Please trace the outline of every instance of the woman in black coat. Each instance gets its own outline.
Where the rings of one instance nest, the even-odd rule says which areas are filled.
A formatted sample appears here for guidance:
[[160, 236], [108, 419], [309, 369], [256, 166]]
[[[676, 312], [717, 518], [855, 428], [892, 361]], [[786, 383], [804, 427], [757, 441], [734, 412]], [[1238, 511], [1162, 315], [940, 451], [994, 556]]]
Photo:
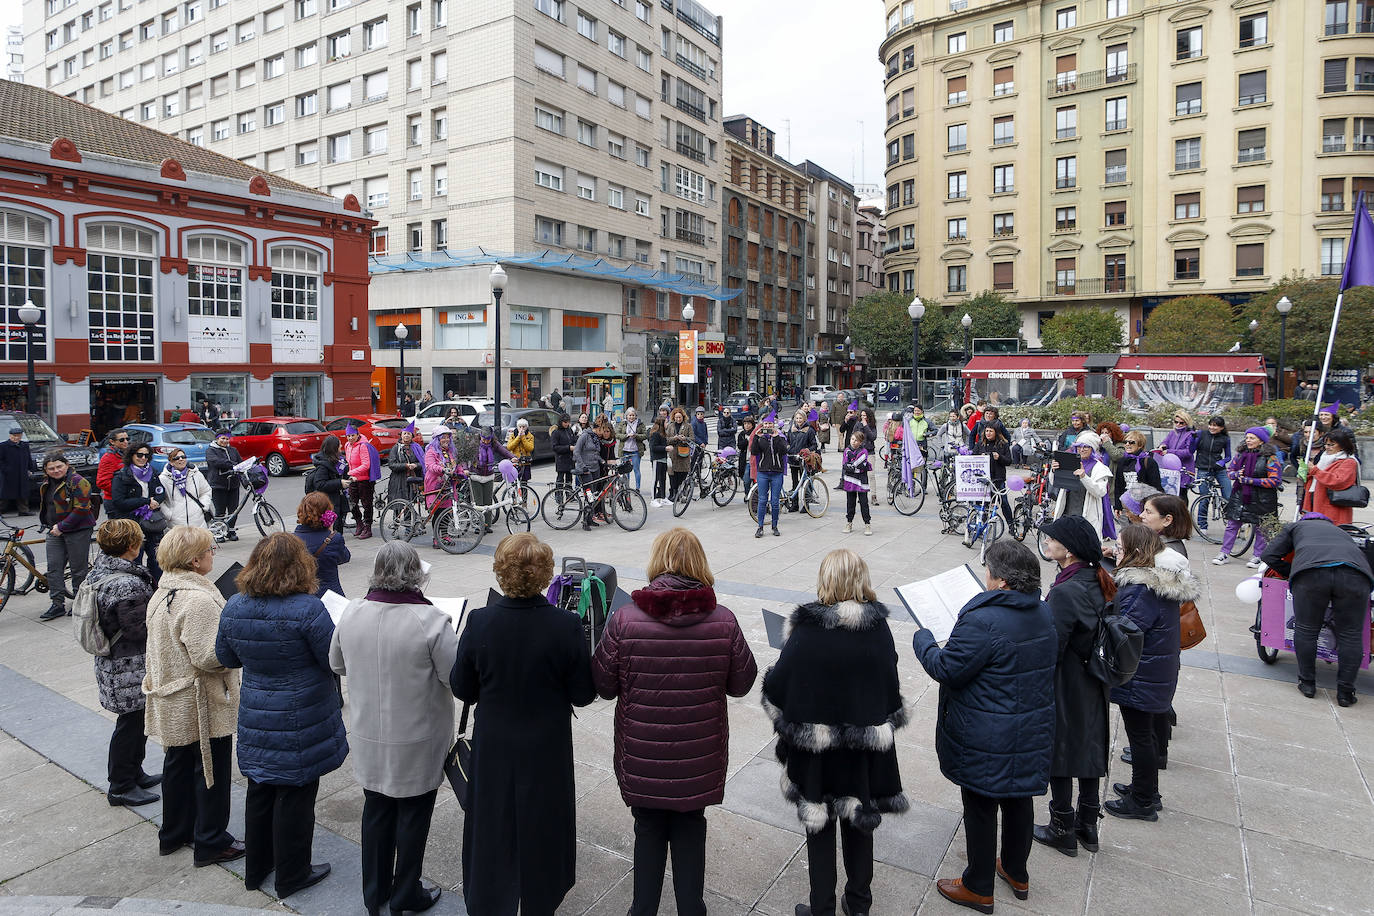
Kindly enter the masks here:
[[1009, 523], [1012, 516], [1011, 506], [1005, 493], [1006, 487], [1007, 469], [1012, 463], [1010, 444], [1005, 436], [1000, 433], [997, 425], [980, 425], [980, 434], [972, 449], [973, 455], [989, 455], [989, 477], [995, 488], [1003, 491], [1000, 500], [1000, 510], [1004, 519]]
[[876, 600], [866, 563], [852, 551], [845, 549], [830, 552], [822, 561], [818, 575], [817, 602], [799, 606], [791, 614], [788, 635], [776, 664], [765, 674], [761, 700], [777, 734], [776, 755], [784, 767], [783, 796], [796, 806], [798, 817], [806, 831], [811, 914], [835, 914], [836, 861], [835, 840], [837, 820], [847, 876], [843, 911], [852, 914], [868, 913], [872, 905], [873, 833], [886, 813], [902, 813], [908, 809], [894, 747], [895, 731], [907, 724], [908, 716], [900, 689], [896, 654], [885, 607]]
[[579, 619], [547, 602], [543, 594], [553, 576], [553, 550], [530, 533], [505, 536], [496, 549], [493, 572], [504, 595], [492, 593], [489, 605], [472, 611], [462, 634], [450, 680], [456, 698], [477, 705], [462, 854], [463, 886], [467, 912], [493, 915], [552, 916], [575, 881], [576, 823], [571, 718], [572, 706], [587, 706], [595, 696], [588, 645]]
[[330, 436], [324, 440], [318, 453], [311, 456], [312, 466], [308, 473], [306, 492], [320, 492], [329, 497], [335, 513], [334, 530], [344, 531], [344, 519], [348, 511], [347, 484], [347, 467], [338, 437]]
[[[1099, 780], [1107, 774], [1109, 734], [1109, 698], [1107, 685], [1090, 674], [1084, 664], [1092, 649], [1097, 623], [1117, 587], [1101, 565], [1102, 554], [1099, 534], [1083, 516], [1065, 515], [1041, 528], [1047, 538], [1046, 553], [1061, 568], [1045, 599], [1052, 608], [1058, 639], [1058, 657], [1055, 675], [1055, 738], [1051, 768], [1050, 824], [1034, 828], [1034, 839], [1075, 857], [1080, 843], [1091, 852], [1099, 850], [1097, 822], [1101, 817]], [[1073, 800], [1073, 780], [1078, 779], [1077, 814]]]
[[111, 501], [106, 513], [110, 519], [127, 518], [137, 521], [144, 534], [143, 552], [146, 556], [146, 565], [155, 585], [160, 579], [161, 571], [156, 555], [165, 526], [165, 517], [158, 510], [167, 497], [159, 476], [154, 473], [151, 463], [152, 446], [146, 443], [126, 450], [123, 460], [123, 468], [113, 476], [111, 486]]
[[571, 417], [566, 414], [561, 414], [555, 427], [550, 430], [550, 441], [554, 456], [556, 476], [555, 484], [573, 485], [574, 460], [573, 449], [577, 436], [571, 428]]
[[1147, 485], [1162, 492], [1163, 488], [1158, 464], [1146, 448], [1147, 443], [1143, 434], [1135, 430], [1131, 430], [1124, 436], [1122, 457], [1116, 462], [1113, 472], [1114, 485], [1112, 489], [1114, 507], [1118, 512], [1121, 508], [1121, 496], [1137, 483]]
[[416, 441], [412, 425], [402, 431], [399, 441], [388, 453], [387, 464], [390, 472], [388, 482], [387, 502], [394, 500], [411, 500], [414, 495], [409, 479], [418, 478], [422, 483], [415, 486], [421, 490], [424, 473], [425, 447]]

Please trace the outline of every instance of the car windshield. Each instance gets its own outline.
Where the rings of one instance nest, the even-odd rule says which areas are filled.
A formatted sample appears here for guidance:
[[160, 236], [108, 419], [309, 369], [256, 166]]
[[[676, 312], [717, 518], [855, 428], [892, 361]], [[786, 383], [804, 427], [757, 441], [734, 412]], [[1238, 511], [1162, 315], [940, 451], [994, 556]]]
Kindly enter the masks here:
[[0, 416], [0, 425], [7, 431], [14, 426], [19, 426], [23, 431], [23, 439], [32, 443], [56, 443], [62, 441], [56, 432], [37, 416]]
[[285, 431], [289, 434], [297, 435], [319, 433], [324, 432], [323, 428], [317, 421], [311, 420], [304, 420], [302, 421], [295, 421], [285, 424]]
[[164, 434], [163, 441], [168, 444], [191, 445], [203, 445], [213, 442], [216, 434], [210, 429], [186, 429], [169, 431]]
[[395, 418], [374, 422], [372, 426], [390, 429], [403, 430], [408, 426], [411, 421], [404, 418]]
[[417, 415], [422, 419], [439, 418], [446, 416], [451, 405], [446, 403], [436, 403], [426, 408]]

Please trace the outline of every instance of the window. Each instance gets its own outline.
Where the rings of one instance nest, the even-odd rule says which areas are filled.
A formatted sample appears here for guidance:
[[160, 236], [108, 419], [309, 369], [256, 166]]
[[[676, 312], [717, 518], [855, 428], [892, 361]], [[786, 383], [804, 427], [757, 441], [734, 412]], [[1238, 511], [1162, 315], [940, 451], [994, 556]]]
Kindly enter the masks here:
[[421, 28], [421, 10], [419, 4], [414, 4], [406, 8], [407, 34], [412, 37], [419, 35]]
[[616, 158], [625, 159], [625, 138], [621, 135], [607, 132], [607, 149], [608, 153]]
[[264, 32], [272, 32], [285, 26], [285, 11], [283, 6], [263, 13], [263, 26]]
[[896, 184], [888, 186], [888, 209], [896, 209], [900, 204], [900, 186]]
[[678, 197], [700, 204], [706, 203], [706, 176], [680, 166], [676, 170], [675, 188]]
[[947, 151], [952, 152], [963, 151], [967, 149], [967, 123], [947, 125]]
[[593, 95], [597, 95], [597, 72], [579, 63], [577, 66], [577, 83], [580, 88]]
[[1239, 131], [1237, 142], [1237, 153], [1238, 163], [1265, 161], [1267, 153], [1265, 128], [1257, 128]]
[[635, 9], [637, 18], [647, 23], [650, 19], [650, 5], [644, 0], [636, 0]]
[[1354, 122], [1354, 129], [1352, 151], [1374, 151], [1374, 117], [1355, 117]]
[[625, 209], [624, 198], [624, 188], [617, 186], [608, 184], [606, 191], [606, 199], [608, 205], [618, 209]]
[[412, 169], [407, 172], [407, 182], [409, 190], [409, 199], [413, 201], [418, 201], [423, 199], [423, 186], [422, 169]]
[[1323, 92], [1344, 92], [1347, 88], [1347, 81], [1348, 63], [1346, 58], [1337, 58], [1324, 61], [1323, 68]]
[[578, 240], [577, 247], [582, 250], [593, 252], [597, 251], [597, 230], [593, 228], [582, 226], [578, 226]]
[[386, 98], [388, 94], [388, 73], [385, 69], [377, 72], [365, 75], [363, 79], [364, 102], [370, 102], [378, 101]]
[[1012, 94], [1015, 90], [1014, 71], [1012, 66], [994, 68], [993, 74], [993, 93], [995, 97]]
[[[7, 325], [16, 328], [24, 327], [18, 316], [18, 309], [28, 300], [39, 306], [42, 314], [34, 328], [33, 355], [35, 360], [48, 360], [47, 337], [47, 320], [48, 240], [47, 223], [42, 219], [15, 211], [0, 211], [0, 274], [0, 292], [4, 305], [0, 310]], [[0, 352], [5, 359], [22, 362], [27, 358], [24, 335], [7, 335], [0, 345]], [[98, 294], [92, 289], [91, 299]]]
[[1104, 156], [1104, 183], [1109, 185], [1127, 182], [1127, 151], [1123, 149], [1107, 150]]
[[957, 172], [952, 172], [947, 174], [947, 199], [963, 199], [967, 198], [967, 173], [962, 171]]
[[1267, 12], [1254, 15], [1242, 16], [1239, 22], [1239, 47], [1245, 48], [1263, 45], [1267, 43]]
[[538, 186], [561, 192], [563, 188], [564, 172], [563, 167], [536, 159], [534, 164], [535, 182]]
[[1346, 147], [1345, 127], [1347, 119], [1341, 118], [1334, 119], [1324, 119], [1322, 123], [1322, 153], [1343, 152]]
[[597, 32], [598, 21], [594, 18], [587, 15], [579, 10], [577, 18], [577, 30], [580, 35], [594, 42], [598, 41]]
[[947, 41], [947, 53], [952, 54], [964, 53], [967, 48], [967, 34], [964, 32], [960, 32], [949, 35]]
[[374, 50], [387, 45], [387, 21], [384, 17], [364, 24], [363, 28], [364, 44], [365, 50]]
[[418, 223], [411, 223], [407, 225], [408, 246], [410, 251], [423, 251], [423, 231], [422, 224]]
[[180, 114], [180, 93], [174, 93], [163, 97], [163, 117], [173, 117]]
[[254, 20], [250, 19], [236, 25], [236, 43], [243, 43], [255, 38], [256, 32], [256, 28]]
[[327, 110], [331, 112], [349, 107], [351, 103], [351, 85], [347, 82], [331, 85], [327, 90]]
[[1255, 185], [1237, 187], [1237, 213], [1261, 213], [1265, 211], [1265, 185]]
[[303, 117], [316, 114], [318, 109], [318, 93], [313, 91], [296, 97], [296, 117]]
[[1263, 243], [1237, 244], [1235, 251], [1236, 277], [1251, 277], [1264, 275], [1264, 247]]
[[364, 194], [367, 208], [372, 209], [383, 208], [387, 206], [389, 201], [389, 193], [386, 177], [372, 177], [364, 180]]
[[239, 69], [236, 73], [237, 83], [237, 87], [241, 89], [253, 86], [256, 82], [256, 71], [254, 65], [249, 65]]
[[536, 10], [560, 22], [564, 22], [564, 0], [534, 0], [534, 5]]
[[1056, 188], [1063, 189], [1076, 187], [1076, 156], [1062, 157], [1056, 159]]
[[[622, 85], [612, 80], [608, 80], [607, 85], [607, 100], [620, 107], [625, 107], [625, 87]], [[595, 94], [594, 83], [591, 91]], [[580, 76], [580, 68], [579, 69], [579, 78]]]
[[1000, 43], [1012, 41], [1014, 37], [1014, 29], [1013, 22], [1009, 21], [995, 23], [993, 27], [993, 43]]
[[565, 64], [563, 55], [541, 45], [536, 45], [534, 55], [535, 64], [537, 68], [561, 78], [565, 76]]
[[296, 0], [295, 7], [295, 15], [297, 19], [305, 18], [314, 15], [317, 11], [317, 0]]
[[435, 85], [445, 83], [447, 79], [447, 51], [440, 51], [431, 54], [431, 83]]
[[579, 173], [577, 180], [577, 191], [578, 197], [585, 200], [596, 201], [596, 180], [593, 176]]
[[1056, 71], [1056, 90], [1060, 92], [1073, 91], [1076, 87], [1077, 79], [1076, 54], [1060, 55], [1055, 59]]
[[1109, 226], [1125, 226], [1127, 221], [1126, 201], [1109, 201], [1104, 204], [1104, 225]]
[[217, 141], [228, 139], [230, 135], [230, 123], [228, 119], [223, 119], [212, 122], [212, 139]]
[[1056, 139], [1065, 139], [1075, 137], [1077, 124], [1077, 109], [1075, 105], [1070, 107], [1056, 109]]
[[1339, 276], [1343, 274], [1345, 257], [1345, 238], [1329, 238], [1320, 240], [1321, 248], [1321, 275], [1326, 276]]
[[155, 237], [152, 232], [118, 224], [94, 224], [87, 228], [87, 256], [89, 343], [89, 358], [94, 361], [151, 361], [156, 359], [154, 293], [156, 285], [154, 269]]
[[1201, 169], [1201, 137], [1180, 139], [1175, 141], [1175, 160], [1174, 167], [1176, 171], [1192, 170]]
[[967, 291], [967, 265], [951, 265], [947, 267], [947, 291], [953, 293]]
[[406, 66], [407, 78], [407, 91], [414, 91], [423, 88], [423, 65], [422, 60], [417, 58], [408, 61]]
[[1320, 208], [1322, 212], [1335, 212], [1344, 210], [1344, 178], [1329, 178], [1321, 180]]
[[636, 65], [642, 70], [649, 72], [652, 68], [652, 53], [642, 46], [636, 45]]
[[1066, 293], [1071, 294], [1075, 292], [1076, 286], [1076, 258], [1056, 258], [1055, 263], [1055, 292], [1062, 294]]
[[1196, 26], [1178, 30], [1176, 34], [1176, 61], [1200, 58], [1202, 54], [1202, 26]]
[[914, 47], [908, 47], [902, 50], [902, 60], [901, 67], [902, 71], [906, 71], [915, 67]]
[[285, 71], [284, 55], [278, 55], [264, 60], [264, 70], [263, 74], [264, 80], [271, 79], [282, 76]]
[[901, 113], [902, 117], [910, 117], [915, 113], [914, 89], [907, 89], [902, 92], [901, 99]]
[[[902, 182], [901, 189], [901, 198], [903, 206], [910, 206], [914, 205], [915, 187], [915, 179], [907, 179]], [[795, 240], [793, 244], [798, 244]]]
[[303, 321], [318, 321], [319, 315], [320, 255], [306, 249], [291, 247], [272, 248], [271, 257], [272, 277], [271, 281], [272, 319]]
[[1201, 195], [1199, 191], [1174, 194], [1174, 220], [1196, 219], [1200, 217], [1200, 203]]
[[993, 118], [993, 145], [1007, 145], [1015, 142], [1014, 116], [1007, 115]]
[[365, 150], [367, 155], [383, 154], [387, 151], [388, 143], [388, 132], [386, 124], [377, 124], [364, 129]]
[[[447, 248], [447, 219], [438, 219], [431, 221], [431, 234], [434, 246], [436, 250], [442, 250]], [[441, 25], [444, 23], [437, 23]]]
[[447, 139], [447, 117], [445, 108], [438, 108], [433, 111], [431, 122], [432, 135], [434, 140], [439, 141]]
[[298, 165], [309, 165], [317, 163], [319, 157], [318, 144], [315, 140], [310, 142], [302, 143], [297, 145], [297, 155], [296, 160]]
[[563, 134], [563, 113], [535, 106], [535, 119], [537, 127], [559, 134]]
[[1239, 74], [1238, 106], [1261, 104], [1267, 102], [1267, 71], [1260, 71]]
[[607, 45], [608, 50], [612, 53], [622, 58], [626, 58], [626, 40], [624, 36], [609, 29], [607, 31], [608, 36]]
[[1077, 7], [1060, 8], [1056, 12], [1056, 30], [1062, 30], [1072, 28], [1077, 25]]
[[1374, 92], [1374, 57], [1356, 57], [1354, 61], [1354, 90], [1358, 92]]
[[1015, 192], [1014, 165], [1010, 164], [993, 166], [993, 193], [1010, 193]]
[[285, 102], [278, 102], [276, 103], [267, 105], [264, 110], [264, 122], [266, 126], [274, 126], [284, 123], [285, 119]]
[[1013, 276], [1014, 272], [1014, 262], [993, 262], [993, 289], [998, 290], [1009, 290], [1014, 288]]
[[1175, 94], [1176, 98], [1176, 116], [1182, 116], [1198, 114], [1202, 112], [1202, 82], [1191, 82], [1176, 86]]
[[947, 104], [951, 105], [962, 104], [968, 102], [967, 83], [967, 77], [960, 76], [948, 79], [947, 84]]
[[328, 137], [328, 157], [330, 162], [340, 162], [349, 160], [351, 156], [351, 136], [348, 132]]
[[1060, 207], [1055, 209], [1055, 227], [1056, 231], [1067, 231], [1077, 229], [1076, 207], [1070, 207]]
[[1118, 18], [1129, 14], [1129, 0], [1107, 0], [1106, 5], [1106, 18], [1111, 19]]
[[1348, 0], [1326, 0], [1325, 7], [1325, 35], [1330, 36], [1348, 34]]
[[606, 332], [601, 315], [568, 311], [563, 312], [563, 346], [564, 350], [602, 351], [606, 349]]
[[448, 0], [432, 0], [431, 5], [431, 27], [436, 29], [447, 26], [447, 12]]
[[1179, 280], [1189, 280], [1200, 279], [1200, 249], [1196, 248], [1175, 249], [1174, 256], [1174, 279]]
[[301, 68], [313, 65], [317, 62], [318, 52], [317, 43], [313, 42], [296, 49], [296, 64], [297, 68]]
[[1014, 213], [998, 213], [993, 215], [993, 237], [1007, 237], [1015, 235], [1014, 218]]
[[952, 218], [947, 220], [947, 238], [950, 240], [963, 240], [967, 239], [967, 225], [968, 221], [966, 217], [961, 217], [957, 218]]

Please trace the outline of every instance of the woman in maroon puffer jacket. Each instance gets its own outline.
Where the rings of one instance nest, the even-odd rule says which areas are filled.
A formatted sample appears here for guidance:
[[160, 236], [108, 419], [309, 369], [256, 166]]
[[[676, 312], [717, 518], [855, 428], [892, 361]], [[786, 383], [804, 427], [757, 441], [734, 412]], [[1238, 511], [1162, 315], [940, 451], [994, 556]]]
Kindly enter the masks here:
[[757, 677], [757, 665], [733, 613], [716, 603], [711, 573], [701, 543], [689, 530], [679, 527], [660, 534], [653, 543], [648, 568], [650, 585], [631, 594], [634, 602], [615, 611], [593, 658], [593, 675], [598, 693], [605, 699], [616, 698], [614, 767], [621, 792], [635, 819], [634, 894], [630, 916], [657, 914], [669, 848], [671, 843], [677, 911], [681, 916], [704, 916], [706, 806], [722, 802], [728, 757], [727, 696], [745, 696]]

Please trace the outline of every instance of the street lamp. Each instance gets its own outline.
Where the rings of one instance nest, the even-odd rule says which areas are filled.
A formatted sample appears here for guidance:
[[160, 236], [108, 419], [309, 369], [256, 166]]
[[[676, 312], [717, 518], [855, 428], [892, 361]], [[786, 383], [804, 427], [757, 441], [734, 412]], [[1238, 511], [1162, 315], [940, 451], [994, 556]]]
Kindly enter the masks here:
[[1282, 399], [1284, 395], [1284, 366], [1286, 354], [1286, 318], [1292, 307], [1292, 302], [1285, 296], [1280, 298], [1275, 306], [1280, 315], [1280, 334], [1277, 376], [1277, 399]]
[[[655, 339], [651, 347], [651, 372], [646, 406], [652, 410], [656, 410], [657, 404], [657, 377], [659, 369], [658, 361], [662, 350], [659, 342]], [[651, 416], [657, 416], [654, 412]]]
[[498, 263], [492, 269], [489, 276], [489, 281], [495, 304], [495, 344], [493, 366], [495, 375], [494, 418], [494, 430], [499, 431], [501, 427], [502, 386], [501, 375], [502, 358], [501, 349], [501, 325], [500, 302], [506, 286], [507, 274]]
[[[682, 317], [685, 323], [686, 329], [690, 332], [695, 313], [691, 297], [687, 297], [682, 312]], [[688, 401], [695, 407], [695, 402], [692, 398], [694, 391], [693, 385], [688, 384]], [[695, 372], [695, 362], [696, 354], [693, 355], [694, 374]]]
[[33, 334], [35, 326], [42, 316], [42, 311], [34, 305], [31, 300], [27, 300], [23, 306], [18, 310], [18, 317], [25, 326], [26, 338], [27, 376], [26, 412], [30, 414], [37, 414], [37, 397], [33, 348]]
[[844, 343], [846, 363], [846, 376], [849, 380], [851, 386], [854, 386], [854, 359], [852, 351], [852, 340], [850, 336], [846, 336]]
[[918, 295], [912, 301], [908, 308], [908, 313], [912, 321], [913, 332], [912, 345], [912, 405], [919, 405], [919, 335], [920, 323], [927, 309]]
[[965, 344], [964, 349], [964, 358], [965, 364], [971, 360], [971, 333], [970, 331], [973, 320], [969, 314], [965, 313], [961, 318], [960, 323], [964, 331]]
[[400, 355], [400, 368], [397, 385], [396, 395], [397, 413], [401, 415], [405, 388], [405, 375], [404, 352], [408, 335], [408, 328], [402, 323], [398, 323], [394, 329], [394, 334], [398, 342]]

